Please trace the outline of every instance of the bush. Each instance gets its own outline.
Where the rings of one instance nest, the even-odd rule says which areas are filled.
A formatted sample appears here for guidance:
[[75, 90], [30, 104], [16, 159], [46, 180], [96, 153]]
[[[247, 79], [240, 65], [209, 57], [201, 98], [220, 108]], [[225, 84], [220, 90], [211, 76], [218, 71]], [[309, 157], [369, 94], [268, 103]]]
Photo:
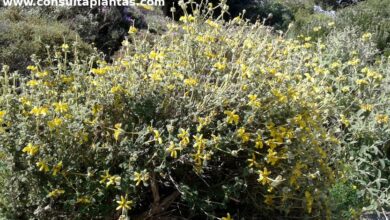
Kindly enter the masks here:
[[130, 26], [135, 26], [138, 28], [148, 28], [145, 18], [148, 14], [137, 7], [95, 7], [91, 9], [88, 7], [48, 7], [46, 8], [41, 8], [39, 14], [59, 21], [67, 25], [72, 30], [76, 31], [84, 41], [95, 45], [99, 51], [103, 52], [107, 55], [106, 59], [107, 59], [120, 49], [121, 43], [127, 35], [128, 30]]
[[293, 12], [288, 8], [284, 5], [274, 1], [266, 0], [259, 1], [253, 0], [252, 1], [232, 0], [230, 3], [230, 13], [233, 18], [239, 15], [245, 10], [245, 15], [244, 13], [245, 18], [250, 19], [253, 23], [258, 20], [262, 22], [266, 25], [273, 26], [277, 30], [283, 30], [283, 31], [287, 30], [289, 23], [293, 21], [294, 17]]
[[[334, 26], [339, 32], [346, 28], [355, 27], [360, 34], [368, 33], [372, 33], [372, 38], [376, 44], [378, 49], [382, 51], [386, 57], [390, 55], [390, 18], [390, 1], [388, 0], [380, 1], [382, 0], [370, 0], [361, 2], [355, 5], [338, 10], [335, 17], [330, 17], [323, 14], [313, 14], [310, 12], [304, 10], [298, 11], [295, 17], [296, 21], [293, 29], [291, 32], [297, 35], [302, 34], [317, 37], [322, 37], [327, 35], [330, 31], [328, 23], [334, 23]], [[319, 33], [317, 30], [318, 28], [323, 28]]]
[[[144, 7], [96, 7], [92, 9], [88, 7], [50, 7], [28, 8], [5, 8], [0, 12], [4, 21], [0, 24], [5, 31], [2, 36], [4, 45], [12, 44], [6, 51], [3, 59], [0, 58], [0, 63], [2, 62], [10, 64], [13, 70], [18, 69], [11, 65], [14, 60], [19, 60], [24, 64], [21, 69], [26, 67], [32, 53], [37, 53], [40, 58], [42, 54], [46, 55], [45, 45], [58, 45], [65, 40], [70, 44], [77, 39], [82, 45], [81, 52], [90, 53], [92, 47], [80, 42], [88, 43], [94, 46], [106, 55], [105, 59], [108, 61], [120, 48], [122, 42], [128, 34], [128, 30], [130, 26], [134, 26], [138, 28], [147, 29], [154, 33], [159, 33], [163, 32], [162, 25], [166, 20], [160, 16], [162, 15], [161, 11], [157, 9], [153, 10], [146, 10]], [[26, 53], [26, 46], [32, 43], [37, 45], [33, 51]], [[30, 42], [30, 38], [37, 39], [38, 42]], [[22, 34], [22, 38], [14, 36]], [[22, 56], [15, 59], [17, 55]], [[19, 50], [16, 53], [12, 50]], [[23, 37], [27, 38], [24, 41]]]
[[341, 11], [339, 15], [339, 19], [341, 26], [356, 26], [362, 32], [368, 32], [373, 34], [374, 41], [377, 45], [380, 50], [384, 51], [386, 56], [390, 55], [390, 0], [371, 0], [369, 1], [365, 1], [355, 6], [347, 8]]
[[77, 34], [66, 26], [57, 22], [42, 18], [36, 15], [27, 13], [23, 10], [18, 8], [0, 8], [0, 68], [2, 64], [8, 64], [12, 71], [18, 70], [22, 73], [26, 73], [26, 67], [33, 62], [31, 62], [31, 55], [35, 54], [39, 60], [47, 56], [47, 45], [60, 45], [65, 41], [70, 44], [77, 43], [78, 45], [79, 56], [82, 57], [91, 52], [92, 48], [83, 42]]
[[[224, 15], [225, 20], [230, 20], [244, 13], [244, 18], [250, 20], [253, 24], [257, 21], [263, 22], [265, 24], [273, 27], [278, 30], [287, 30], [288, 24], [294, 19], [292, 11], [288, 8], [281, 4], [277, 2], [268, 0], [227, 0], [226, 2], [228, 6], [227, 11]], [[167, 5], [165, 7], [165, 14], [172, 17], [172, 13], [169, 9], [175, 5], [176, 10], [174, 14], [174, 18], [178, 20], [185, 12], [180, 8], [178, 0], [174, 0], [170, 1], [166, 1]], [[210, 2], [216, 9], [214, 12], [214, 18], [218, 17], [221, 13], [221, 9], [215, 6], [219, 6], [221, 1], [217, 0], [210, 0], [206, 2]], [[195, 1], [199, 3], [203, 1], [201, 1]], [[191, 7], [189, 6], [186, 10], [187, 10]]]
[[[75, 219], [124, 218], [128, 216], [141, 219], [162, 217], [215, 218], [224, 216], [238, 218], [330, 218], [332, 214], [330, 188], [343, 177], [356, 174], [355, 168], [365, 166], [364, 172], [375, 170], [384, 162], [386, 168], [389, 161], [383, 155], [382, 145], [389, 135], [389, 110], [384, 106], [389, 100], [387, 89], [389, 64], [385, 59], [375, 61], [376, 52], [367, 36], [362, 37], [351, 30], [329, 35], [325, 42], [313, 41], [309, 38], [287, 39], [272, 35], [269, 29], [259, 24], [250, 25], [237, 18], [227, 23], [198, 16], [185, 15], [180, 19], [183, 24], [169, 23], [167, 32], [150, 42], [134, 28], [129, 29], [133, 43], [124, 40], [123, 56], [109, 65], [94, 54], [87, 60], [69, 64], [65, 61], [71, 49], [65, 45], [56, 53], [58, 57], [48, 57], [45, 63], [53, 63], [49, 68], [42, 67], [39, 62], [30, 67], [31, 79], [10, 73], [4, 67], [1, 77], [0, 119], [2, 124], [0, 149], [5, 156], [6, 171], [1, 192], [3, 213], [10, 219], [23, 218], [52, 219], [57, 217]], [[377, 202], [386, 195], [377, 193], [388, 186], [378, 174], [359, 179], [358, 189]], [[353, 158], [357, 163], [343, 163], [358, 151], [363, 150], [361, 158], [370, 159], [367, 164]], [[382, 168], [382, 177], [388, 174]]]
[[337, 182], [330, 190], [330, 201], [332, 213], [332, 219], [355, 219], [360, 217], [362, 208], [366, 205], [364, 199], [359, 196], [358, 191], [356, 186], [348, 182]]

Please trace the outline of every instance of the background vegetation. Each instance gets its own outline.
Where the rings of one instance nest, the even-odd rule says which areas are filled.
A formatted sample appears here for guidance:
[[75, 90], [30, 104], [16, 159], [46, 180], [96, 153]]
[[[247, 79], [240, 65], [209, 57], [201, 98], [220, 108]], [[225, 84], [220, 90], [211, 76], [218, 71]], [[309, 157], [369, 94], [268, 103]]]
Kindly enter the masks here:
[[59, 22], [47, 18], [43, 18], [33, 12], [29, 12], [16, 8], [0, 8], [0, 65], [5, 64], [9, 65], [12, 71], [17, 70], [21, 73], [25, 73], [26, 67], [33, 62], [31, 62], [31, 55], [35, 54], [38, 59], [42, 59], [47, 56], [48, 51], [47, 47], [60, 45], [65, 41], [71, 44], [76, 43], [81, 56], [84, 56], [92, 51], [92, 47], [82, 41], [78, 34], [67, 26]]

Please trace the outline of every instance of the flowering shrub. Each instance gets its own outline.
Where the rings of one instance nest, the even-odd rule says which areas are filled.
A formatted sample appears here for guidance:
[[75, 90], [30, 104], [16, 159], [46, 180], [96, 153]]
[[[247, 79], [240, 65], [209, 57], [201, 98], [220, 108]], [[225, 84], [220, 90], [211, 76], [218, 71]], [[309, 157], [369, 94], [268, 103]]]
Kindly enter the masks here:
[[[109, 65], [97, 55], [91, 55], [88, 60], [66, 61], [72, 47], [64, 44], [54, 57], [48, 57], [45, 63], [51, 63], [50, 68], [43, 68], [39, 62], [27, 68], [31, 71], [31, 78], [22, 78], [3, 69], [1, 77], [0, 122], [1, 149], [6, 167], [1, 194], [5, 201], [0, 200], [3, 211], [10, 218], [32, 217], [42, 219], [63, 216], [70, 219], [113, 218], [155, 218], [159, 216], [179, 216], [230, 219], [238, 217], [255, 218], [276, 216], [330, 218], [329, 190], [336, 181], [357, 179], [355, 168], [360, 167], [365, 176], [358, 180], [362, 195], [375, 196], [389, 184], [382, 177], [388, 174], [388, 159], [383, 153], [389, 130], [389, 111], [384, 104], [390, 100], [386, 90], [389, 66], [385, 59], [375, 61], [375, 51], [367, 37], [355, 36], [353, 31], [331, 35], [325, 42], [313, 41], [309, 38], [289, 39], [274, 35], [265, 27], [259, 24], [249, 25], [238, 17], [228, 22], [210, 19], [206, 15], [202, 16], [195, 12], [194, 16], [187, 14], [180, 19], [181, 24], [169, 23], [167, 32], [151, 41], [133, 27], [129, 32], [132, 43], [124, 40], [122, 56]], [[347, 166], [342, 161], [351, 157], [352, 163]], [[345, 44], [345, 38], [354, 39], [353, 43]], [[381, 201], [386, 195], [382, 194], [374, 200]], [[375, 192], [370, 185], [379, 184]], [[374, 169], [381, 174], [369, 173]]]

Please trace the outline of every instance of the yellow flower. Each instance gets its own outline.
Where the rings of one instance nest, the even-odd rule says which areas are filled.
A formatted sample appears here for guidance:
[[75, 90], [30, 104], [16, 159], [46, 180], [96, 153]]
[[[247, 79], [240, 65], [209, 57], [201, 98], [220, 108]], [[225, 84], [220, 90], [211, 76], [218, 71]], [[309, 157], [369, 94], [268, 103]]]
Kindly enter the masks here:
[[112, 87], [110, 91], [111, 93], [115, 94], [119, 94], [123, 91], [124, 91], [123, 87], [119, 85]]
[[217, 55], [211, 50], [205, 50], [204, 55], [206, 55], [207, 58], [212, 59], [217, 57]]
[[162, 144], [162, 142], [163, 142], [159, 132], [158, 130], [153, 130], [154, 136], [154, 141], [155, 141], [160, 144]]
[[48, 71], [38, 72], [40, 71], [36, 72], [35, 76], [36, 75], [39, 79], [40, 78], [44, 77], [48, 75]]
[[184, 79], [184, 75], [182, 73], [178, 72], [173, 72], [172, 75], [176, 77], [178, 79], [183, 80]]
[[226, 64], [224, 63], [218, 62], [214, 64], [214, 68], [215, 68], [220, 71], [222, 71], [226, 69]]
[[259, 133], [256, 139], [255, 146], [255, 147], [259, 149], [262, 149], [263, 147], [263, 142], [262, 137]]
[[49, 110], [47, 109], [49, 108], [43, 107], [35, 107], [29, 112], [32, 114], [36, 116], [46, 116]]
[[260, 107], [261, 105], [261, 104], [258, 100], [257, 95], [251, 94], [252, 95], [248, 95], [249, 100], [248, 105], [254, 107]]
[[335, 22], [329, 22], [328, 25], [329, 27], [333, 27], [335, 24]]
[[107, 184], [106, 182], [106, 187], [108, 187], [112, 185], [116, 185], [119, 186], [121, 181], [121, 177], [117, 175], [113, 175], [115, 176], [110, 176], [108, 179]]
[[360, 108], [365, 111], [370, 112], [373, 110], [373, 105], [369, 104], [364, 104], [360, 105]]
[[151, 51], [149, 55], [149, 58], [153, 60], [161, 60], [165, 57], [165, 53], [163, 52], [161, 52]]
[[54, 118], [54, 119], [48, 122], [48, 125], [50, 129], [53, 129], [58, 127], [62, 125], [63, 122], [62, 119], [58, 118]]
[[230, 214], [231, 213], [227, 213], [227, 216], [226, 217], [222, 217], [221, 220], [233, 220], [233, 219]]
[[179, 19], [179, 21], [182, 21], [184, 23], [190, 23], [195, 21], [196, 19], [194, 16], [190, 15], [186, 16], [181, 16]]
[[344, 124], [346, 127], [350, 126], [350, 122], [346, 117], [345, 115], [341, 114], [340, 117], [340, 122]]
[[67, 112], [69, 107], [67, 103], [59, 102], [55, 102], [57, 103], [53, 103], [54, 108], [55, 108], [54, 110], [59, 113], [63, 113]]
[[60, 78], [62, 78], [62, 82], [65, 83], [71, 83], [74, 79], [74, 77], [72, 76], [68, 76], [64, 75]]
[[101, 178], [100, 183], [104, 183], [104, 182], [108, 181], [111, 176], [109, 173], [109, 170], [105, 170], [105, 171], [104, 175], [101, 175]]
[[359, 85], [367, 85], [368, 83], [368, 81], [364, 79], [358, 79], [357, 81], [356, 79], [356, 84]]
[[29, 65], [29, 67], [28, 65], [26, 69], [32, 71], [30, 72], [34, 72], [38, 71], [38, 68], [36, 66]]
[[350, 92], [350, 88], [347, 86], [345, 86], [341, 88], [341, 90], [343, 93], [347, 93]]
[[341, 63], [339, 62], [334, 62], [329, 66], [333, 69], [336, 69], [340, 67], [341, 67]]
[[22, 105], [30, 106], [31, 105], [31, 101], [27, 98], [26, 97], [22, 97], [18, 100], [22, 103]]
[[28, 81], [26, 85], [31, 87], [35, 87], [39, 85], [41, 83], [39, 81], [35, 80], [31, 80], [29, 81]]
[[218, 146], [218, 145], [221, 141], [221, 136], [218, 134], [217, 136], [213, 134], [210, 136], [212, 136], [213, 144], [214, 144]]
[[279, 159], [277, 156], [277, 153], [271, 149], [268, 149], [268, 154], [266, 158], [267, 159], [267, 163], [272, 164], [270, 165], [275, 165], [276, 163]]
[[181, 128], [179, 130], [179, 134], [176, 136], [181, 139], [180, 144], [181, 147], [185, 147], [189, 144], [190, 140], [189, 139], [190, 135], [189, 133], [189, 129], [185, 130]]
[[381, 80], [383, 78], [382, 74], [379, 73], [366, 67], [362, 69], [361, 72], [366, 74], [367, 78], [373, 78], [371, 79]]
[[227, 115], [227, 119], [226, 120], [228, 124], [233, 124], [233, 123], [237, 125], [239, 121], [240, 117], [239, 119], [239, 115], [235, 114], [235, 111], [227, 111], [223, 112]]
[[39, 169], [39, 171], [45, 172], [45, 173], [49, 171], [49, 166], [48, 166], [46, 161], [41, 159], [36, 163], [36, 164]]
[[387, 123], [389, 120], [389, 116], [387, 115], [379, 114], [377, 115], [376, 115], [375, 119], [377, 123], [382, 124]]
[[221, 26], [217, 23], [209, 19], [205, 21], [205, 23], [212, 27], [216, 29], [219, 29], [220, 27]]
[[372, 38], [372, 34], [367, 32], [362, 35], [362, 40], [364, 41], [368, 41]]
[[232, 23], [237, 24], [243, 23], [241, 22], [243, 21], [240, 16], [237, 16], [233, 18]]
[[124, 131], [121, 127], [122, 126], [121, 123], [118, 123], [114, 125], [115, 129], [114, 128], [114, 132], [113, 136], [114, 134], [114, 138], [117, 142], [118, 141], [120, 136]]
[[178, 148], [177, 149], [173, 141], [171, 141], [169, 146], [166, 150], [168, 151], [166, 152], [169, 152], [171, 157], [173, 158], [177, 158], [177, 154]]
[[4, 117], [6, 113], [6, 111], [0, 111], [0, 123], [2, 123], [4, 119]]
[[133, 180], [136, 182], [136, 186], [138, 186], [141, 182], [145, 182], [144, 183], [149, 180], [149, 173], [145, 170], [144, 170], [140, 172], [134, 172], [133, 176]]
[[199, 150], [195, 155], [194, 153], [194, 159], [196, 167], [196, 170], [197, 168], [200, 172], [201, 169], [203, 156], [202, 155]]
[[123, 211], [130, 210], [132, 205], [133, 205], [133, 201], [131, 200], [127, 200], [127, 194], [125, 197], [123, 196], [122, 195], [119, 201], [117, 201], [118, 205], [119, 206], [115, 209], [117, 210], [121, 210]]
[[347, 64], [352, 66], [356, 66], [360, 63], [360, 59], [359, 58], [355, 58], [347, 62]]
[[184, 84], [190, 87], [196, 86], [198, 83], [198, 81], [194, 78], [189, 78], [184, 80]]
[[52, 170], [53, 171], [52, 175], [55, 176], [60, 172], [63, 166], [63, 162], [61, 161], [55, 165]]
[[67, 51], [69, 49], [69, 45], [67, 44], [62, 44], [61, 46], [62, 50]]
[[283, 95], [278, 89], [273, 89], [272, 88], [271, 93], [278, 98], [278, 101], [282, 103], [283, 104], [284, 104], [288, 102], [287, 96]]
[[137, 28], [136, 28], [133, 26], [132, 25], [129, 29], [128, 33], [131, 34], [136, 34], [138, 32]]
[[92, 68], [91, 71], [93, 74], [99, 75], [102, 76], [100, 75], [105, 75], [109, 70], [109, 68], [105, 67], [103, 68]]
[[318, 27], [314, 27], [313, 30], [315, 32], [317, 32], [321, 30], [323, 28], [320, 26], [316, 26]]
[[206, 141], [207, 140], [203, 139], [203, 135], [202, 134], [198, 134], [194, 136], [193, 136], [195, 140], [194, 148], [198, 148], [200, 151], [204, 149], [206, 145]]
[[134, 181], [136, 182], [136, 186], [138, 186], [142, 181], [142, 174], [138, 172], [134, 172]]
[[262, 172], [260, 169], [259, 173], [259, 177], [257, 181], [260, 183], [262, 183], [264, 185], [271, 182], [269, 178], [269, 176], [271, 173], [271, 171], [268, 171], [268, 170], [265, 166]]
[[39, 146], [35, 145], [34, 145], [31, 143], [30, 142], [27, 146], [22, 149], [22, 152], [26, 153], [32, 156], [36, 155], [39, 151]]
[[256, 161], [256, 155], [254, 154], [252, 154], [252, 158], [246, 160], [250, 163], [249, 164], [248, 166], [251, 167], [256, 167], [258, 163]]
[[160, 72], [155, 72], [151, 74], [149, 74], [149, 77], [154, 81], [162, 81], [163, 80], [162, 75]]
[[96, 106], [95, 104], [92, 108], [92, 114], [95, 116], [100, 112], [103, 110], [103, 106], [101, 105], [96, 104]]
[[60, 189], [56, 189], [52, 191], [48, 194], [49, 197], [56, 198], [65, 193], [65, 191]]
[[248, 38], [249, 39], [245, 39], [243, 43], [244, 48], [250, 49], [254, 47], [254, 44], [252, 40]]
[[211, 119], [209, 115], [208, 117], [198, 117], [198, 121], [199, 125], [197, 127], [197, 132], [200, 132], [203, 128], [205, 126], [209, 125], [211, 123]]
[[242, 142], [245, 143], [249, 141], [250, 139], [250, 134], [245, 132], [245, 128], [242, 127], [238, 129], [237, 132], [237, 136], [242, 139]]

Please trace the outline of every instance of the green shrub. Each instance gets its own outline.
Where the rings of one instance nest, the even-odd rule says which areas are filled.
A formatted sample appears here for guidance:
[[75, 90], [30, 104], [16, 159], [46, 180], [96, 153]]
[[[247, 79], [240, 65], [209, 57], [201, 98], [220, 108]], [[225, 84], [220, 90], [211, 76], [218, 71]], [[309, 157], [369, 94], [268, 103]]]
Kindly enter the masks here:
[[358, 28], [362, 33], [367, 32], [372, 33], [374, 41], [377, 45], [380, 50], [384, 51], [386, 56], [390, 55], [390, 0], [368, 0], [360, 3], [354, 6], [349, 7], [341, 11], [338, 16], [338, 21], [340, 21], [340, 26], [343, 27], [350, 26], [354, 26]]
[[355, 219], [360, 217], [362, 208], [366, 205], [364, 199], [358, 195], [358, 191], [356, 186], [347, 182], [337, 182], [330, 190], [330, 201], [332, 213], [332, 219], [338, 220], [339, 219]]
[[[378, 203], [378, 207], [386, 207], [386, 184], [383, 180], [387, 168], [381, 168], [382, 175], [361, 176], [355, 175], [358, 170], [367, 173], [378, 168], [382, 161], [387, 165], [389, 161], [383, 155], [382, 145], [389, 135], [389, 111], [384, 104], [389, 102], [388, 90], [389, 68], [388, 59], [375, 60], [377, 53], [367, 36], [362, 37], [352, 30], [331, 33], [322, 42], [309, 39], [287, 39], [272, 35], [270, 29], [259, 24], [247, 24], [239, 17], [227, 23], [197, 16], [186, 15], [180, 19], [183, 24], [169, 23], [167, 32], [150, 41], [134, 27], [130, 29], [132, 43], [123, 41], [123, 56], [108, 64], [94, 53], [88, 59], [70, 63], [65, 60], [74, 48], [63, 45], [55, 54], [41, 62], [53, 64], [47, 68], [39, 62], [30, 67], [31, 78], [10, 74], [5, 67], [0, 78], [1, 151], [5, 159], [6, 173], [1, 191], [3, 213], [10, 219], [23, 218], [51, 219], [57, 216], [70, 219], [131, 218], [185, 217], [199, 219], [227, 217], [240, 218], [332, 218], [331, 187], [346, 175], [349, 180], [370, 182], [357, 184], [358, 192]], [[361, 159], [370, 159], [368, 167], [354, 157], [351, 164], [347, 160], [364, 148]]]
[[[272, 26], [277, 30], [286, 30], [289, 24], [293, 19], [293, 14], [291, 10], [280, 3], [270, 0], [227, 0], [226, 2], [228, 6], [227, 11], [229, 12], [223, 17], [227, 20], [230, 20], [244, 13], [244, 18], [250, 20], [253, 24], [257, 21], [263, 22], [267, 25]], [[180, 16], [184, 14], [183, 10], [179, 6], [179, 0], [174, 0], [170, 1], [167, 1], [166, 4], [165, 14], [169, 16], [173, 16], [169, 9], [174, 5], [176, 6], [176, 10], [174, 14], [175, 19], [179, 19]], [[216, 0], [209, 0], [206, 2], [211, 4], [218, 9], [214, 11], [214, 17], [217, 17], [221, 14], [221, 10], [216, 6], [222, 1]], [[199, 0], [198, 3], [203, 2]]]
[[[390, 4], [390, 0], [367, 0], [369, 1], [364, 1], [357, 4], [338, 10], [335, 18], [330, 17], [323, 14], [314, 14], [307, 10], [298, 10], [295, 14], [295, 22], [294, 27], [291, 31], [294, 35], [298, 35], [302, 34], [314, 37], [322, 37], [327, 35], [330, 31], [328, 23], [335, 23], [334, 28], [339, 31], [341, 31], [346, 28], [355, 27], [360, 34], [367, 33], [372, 33], [372, 38], [376, 44], [378, 49], [382, 51], [386, 57], [390, 55]], [[314, 30], [318, 27], [321, 27], [323, 31], [319, 32]]]
[[[42, 57], [41, 55], [46, 53], [45, 45], [58, 45], [65, 40], [70, 44], [74, 41], [87, 42], [81, 44], [82, 49], [79, 49], [83, 54], [91, 52], [91, 47], [85, 43], [91, 44], [106, 55], [105, 59], [108, 61], [120, 48], [122, 42], [128, 34], [128, 30], [130, 26], [148, 30], [154, 33], [160, 33], [164, 31], [163, 27], [166, 20], [162, 16], [162, 12], [157, 8], [148, 10], [140, 6], [134, 7], [112, 7], [106, 8], [96, 7], [92, 9], [88, 7], [50, 7], [28, 8], [5, 8], [0, 12], [4, 21], [0, 24], [4, 30], [12, 33], [3, 32], [3, 39], [4, 45], [11, 43], [11, 47], [4, 52], [3, 59], [0, 58], [0, 62], [8, 63], [14, 71], [16, 68], [12, 64], [11, 60], [22, 60], [18, 63], [28, 63], [31, 54], [35, 53]], [[36, 49], [28, 53], [25, 52], [25, 46], [34, 43]], [[31, 38], [35, 38], [37, 42], [27, 41]], [[13, 52], [11, 48], [13, 48], [18, 52]], [[24, 40], [23, 37], [31, 37]], [[21, 56], [16, 58], [11, 55], [16, 56]], [[23, 65], [21, 69], [27, 66]]]
[[69, 26], [70, 29], [78, 33], [84, 41], [95, 45], [99, 51], [101, 51], [110, 56], [120, 49], [121, 43], [124, 39], [130, 26], [135, 26], [138, 28], [146, 28], [145, 15], [138, 7], [96, 7], [92, 9], [88, 7], [66, 7], [62, 8], [54, 7], [42, 8], [39, 14], [60, 21]]
[[12, 71], [18, 70], [22, 73], [26, 72], [26, 67], [33, 62], [31, 62], [31, 55], [35, 54], [39, 60], [47, 56], [47, 45], [60, 45], [65, 41], [71, 44], [76, 43], [78, 44], [79, 57], [85, 56], [92, 51], [91, 47], [83, 42], [77, 34], [66, 26], [57, 22], [42, 18], [36, 15], [27, 13], [23, 10], [18, 8], [0, 8], [0, 65], [5, 64], [9, 65]]
[[294, 18], [292, 11], [287, 7], [277, 2], [268, 0], [261, 1], [251, 0], [247, 1], [237, 0], [233, 0], [229, 2], [231, 8], [229, 12], [233, 18], [237, 16], [245, 10], [245, 15], [244, 13], [245, 18], [250, 19], [253, 23], [258, 20], [262, 22], [266, 25], [272, 26], [277, 30], [287, 30], [289, 24]]

